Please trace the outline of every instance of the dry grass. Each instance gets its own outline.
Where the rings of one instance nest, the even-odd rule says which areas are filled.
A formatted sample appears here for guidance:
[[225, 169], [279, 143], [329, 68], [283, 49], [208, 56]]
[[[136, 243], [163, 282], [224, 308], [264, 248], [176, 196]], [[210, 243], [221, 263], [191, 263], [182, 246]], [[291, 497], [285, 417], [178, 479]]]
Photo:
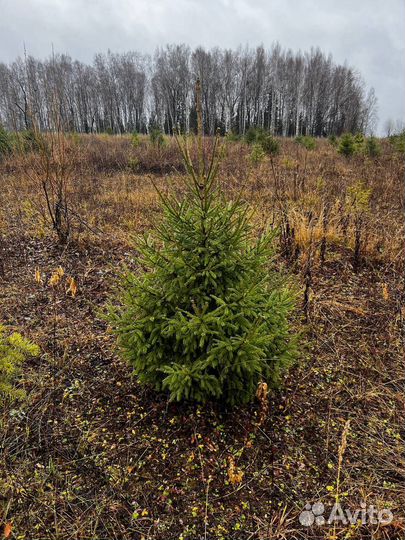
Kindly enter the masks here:
[[[336, 527], [337, 538], [403, 538], [405, 497], [403, 487], [405, 468], [403, 449], [404, 369], [401, 329], [403, 322], [403, 289], [400, 277], [404, 266], [403, 239], [403, 161], [385, 142], [382, 156], [374, 161], [361, 156], [346, 161], [324, 140], [308, 155], [304, 180], [294, 189], [295, 174], [302, 158], [293, 141], [284, 140], [275, 164], [281, 197], [275, 197], [273, 172], [268, 161], [252, 167], [246, 145], [229, 142], [220, 177], [230, 198], [240, 191], [253, 206], [258, 230], [269, 222], [282, 227], [278, 264], [288, 267], [309, 298], [305, 308], [308, 323], [302, 357], [288, 375], [282, 392], [270, 395], [265, 419], [263, 403], [232, 411], [186, 405], [168, 405], [165, 398], [139, 387], [115, 352], [113, 341], [99, 316], [123, 263], [137, 268], [136, 252], [131, 248], [130, 235], [147, 231], [161, 218], [152, 178], [162, 190], [182, 191], [182, 166], [173, 140], [161, 149], [152, 148], [146, 139], [135, 149], [129, 137], [85, 137], [71, 142], [81, 147], [67, 197], [78, 217], [73, 221], [74, 237], [67, 246], [58, 245], [50, 228], [42, 195], [24, 178], [22, 163], [15, 159], [1, 165], [0, 248], [5, 275], [0, 276], [0, 319], [40, 344], [43, 354], [40, 358], [27, 362], [23, 383], [28, 395], [27, 401], [3, 412], [0, 471], [2, 522], [12, 525], [12, 536], [21, 539], [135, 539], [258, 538], [262, 539], [327, 538], [334, 532], [327, 527], [302, 528], [297, 517], [307, 502], [322, 501], [328, 508], [334, 503], [337, 486], [341, 505], [354, 511], [362, 502], [392, 509], [395, 521], [389, 526]], [[372, 189], [370, 204], [364, 215], [361, 242], [361, 267], [353, 272], [354, 217], [347, 205], [347, 189], [361, 179]], [[52, 287], [48, 281], [59, 265], [65, 270], [60, 282]], [[343, 460], [341, 436], [348, 419], [350, 423]], [[78, 288], [75, 295], [68, 291], [73, 277]], [[136, 158], [138, 166], [131, 170], [130, 160]]]

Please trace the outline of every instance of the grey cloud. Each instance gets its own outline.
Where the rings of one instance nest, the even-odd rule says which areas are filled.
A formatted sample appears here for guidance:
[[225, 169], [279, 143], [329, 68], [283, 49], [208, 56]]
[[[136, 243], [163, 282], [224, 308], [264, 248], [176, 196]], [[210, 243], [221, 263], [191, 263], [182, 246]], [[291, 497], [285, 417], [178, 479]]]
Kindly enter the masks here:
[[49, 56], [52, 46], [58, 52], [65, 52], [83, 61], [91, 61], [95, 53], [109, 49], [116, 51], [135, 50], [152, 53], [157, 46], [175, 42], [184, 42], [193, 47], [197, 45], [231, 47], [248, 44], [252, 46], [260, 44], [269, 47], [275, 41], [294, 50], [307, 50], [312, 46], [319, 46], [323, 51], [332, 53], [336, 61], [351, 64], [361, 72], [368, 86], [374, 86], [379, 102], [380, 125], [388, 118], [405, 119], [405, 43], [405, 2], [401, 0], [339, 0], [193, 0], [0, 0], [0, 61], [10, 61], [24, 52], [24, 42], [29, 53], [38, 57]]

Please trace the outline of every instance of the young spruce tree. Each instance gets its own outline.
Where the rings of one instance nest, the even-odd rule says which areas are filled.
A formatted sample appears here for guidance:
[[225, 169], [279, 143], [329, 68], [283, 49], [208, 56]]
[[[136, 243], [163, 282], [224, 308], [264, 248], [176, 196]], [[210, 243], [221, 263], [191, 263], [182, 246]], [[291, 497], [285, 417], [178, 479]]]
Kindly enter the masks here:
[[14, 385], [15, 380], [20, 373], [22, 364], [26, 357], [31, 356], [38, 356], [40, 352], [39, 347], [23, 337], [17, 332], [7, 336], [5, 327], [0, 324], [0, 407], [6, 402], [12, 402], [17, 399], [24, 397], [24, 393], [21, 389], [16, 389]]
[[294, 306], [294, 296], [281, 275], [270, 267], [273, 251], [274, 231], [268, 231], [257, 238], [249, 221], [249, 209], [239, 198], [234, 202], [228, 202], [216, 180], [221, 151], [217, 136], [209, 166], [205, 166], [202, 142], [202, 119], [199, 81], [196, 86], [198, 126], [198, 166], [193, 166], [186, 137], [176, 137], [188, 173], [187, 190], [183, 200], [161, 194], [164, 217], [153, 238], [146, 236], [140, 242], [141, 266], [150, 270], [141, 274], [127, 273], [122, 281], [121, 306], [110, 309], [109, 317], [124, 356], [134, 368], [140, 382], [170, 393], [171, 400], [193, 400], [204, 402], [214, 399], [230, 405], [247, 402], [255, 396], [258, 383], [265, 380], [270, 386], [278, 385], [283, 371], [290, 365], [296, 355], [296, 337], [290, 332], [288, 317]]

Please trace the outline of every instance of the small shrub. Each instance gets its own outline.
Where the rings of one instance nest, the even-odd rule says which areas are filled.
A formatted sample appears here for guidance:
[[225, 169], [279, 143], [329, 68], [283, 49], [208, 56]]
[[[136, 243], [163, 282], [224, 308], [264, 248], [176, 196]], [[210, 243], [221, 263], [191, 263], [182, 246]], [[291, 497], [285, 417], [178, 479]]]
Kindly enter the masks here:
[[260, 152], [258, 147], [260, 146], [264, 154], [272, 156], [279, 153], [279, 144], [277, 140], [267, 131], [261, 128], [249, 128], [245, 135], [245, 142], [249, 145], [253, 145], [258, 148], [253, 148], [251, 156], [252, 161], [255, 161], [255, 155], [257, 155], [260, 162]]
[[254, 144], [252, 148], [252, 150], [249, 157], [250, 160], [253, 165], [259, 165], [264, 159], [266, 155], [261, 144]]
[[1, 160], [12, 152], [12, 140], [10, 135], [0, 124], [0, 160]]
[[238, 134], [232, 131], [229, 131], [226, 135], [226, 140], [230, 142], [237, 142], [241, 140], [241, 136]]
[[7, 402], [11, 402], [17, 399], [24, 397], [24, 392], [15, 388], [14, 384], [16, 379], [20, 373], [20, 367], [22, 363], [27, 356], [38, 356], [40, 351], [38, 346], [25, 339], [18, 333], [14, 333], [7, 337], [4, 326], [0, 326], [0, 406]]
[[316, 147], [316, 141], [313, 137], [307, 136], [299, 136], [295, 138], [295, 142], [300, 145], [302, 146], [307, 150], [314, 150]]
[[41, 144], [45, 148], [46, 146], [46, 139], [43, 137], [41, 137], [41, 143], [40, 144], [38, 136], [34, 130], [26, 130], [20, 132], [16, 134], [16, 143], [18, 146], [20, 152], [28, 153], [31, 152], [37, 152], [41, 149]]
[[245, 134], [245, 140], [246, 144], [250, 145], [254, 144], [257, 140], [258, 132], [263, 130], [259, 130], [258, 128], [250, 127]]
[[[72, 207], [72, 184], [75, 173], [75, 163], [80, 151], [78, 146], [72, 144], [69, 135], [62, 131], [60, 123], [55, 122], [56, 127], [45, 134], [36, 129], [35, 131], [22, 133], [17, 146], [21, 159], [25, 164], [24, 173], [27, 177], [36, 187], [41, 195], [41, 214], [49, 218], [49, 224], [56, 233], [60, 243], [65, 244], [70, 240], [73, 229], [73, 222], [72, 216], [75, 212]], [[29, 144], [30, 148], [37, 150], [27, 157], [27, 147], [24, 147], [24, 141]]]
[[129, 159], [128, 164], [129, 169], [133, 172], [138, 172], [140, 164], [140, 162], [138, 158], [137, 157], [133, 157]]
[[134, 148], [137, 148], [140, 144], [140, 139], [138, 133], [135, 131], [134, 131], [131, 136], [131, 143]]
[[280, 150], [280, 146], [278, 141], [273, 137], [271, 135], [267, 135], [260, 140], [260, 144], [262, 147], [264, 152], [268, 155], [273, 156], [278, 154]]
[[372, 192], [371, 188], [367, 188], [366, 184], [362, 181], [358, 181], [352, 185], [348, 187], [347, 194], [347, 203], [349, 208], [354, 215], [359, 215], [369, 211], [369, 205]]
[[355, 153], [356, 149], [356, 148], [352, 134], [348, 133], [342, 136], [338, 147], [338, 152], [342, 155], [346, 157], [350, 157], [351, 156]]
[[290, 171], [298, 169], [297, 168], [298, 162], [288, 157], [284, 157], [282, 161], [282, 164], [286, 170], [290, 170]]
[[405, 151], [405, 132], [402, 133], [390, 136], [389, 140], [391, 144], [395, 150], [396, 151], [404, 155]]
[[381, 153], [381, 147], [376, 138], [374, 137], [370, 137], [366, 139], [364, 149], [365, 154], [371, 157], [378, 157]]
[[353, 137], [353, 141], [355, 146], [355, 152], [360, 153], [362, 153], [364, 149], [365, 145], [365, 141], [366, 141], [365, 137], [362, 133], [358, 133]]
[[150, 140], [153, 146], [159, 148], [163, 147], [164, 143], [165, 143], [164, 136], [161, 130], [157, 128], [155, 128], [151, 130], [150, 135]]
[[268, 131], [260, 127], [250, 127], [247, 131], [245, 135], [245, 142], [249, 145], [255, 144], [256, 143], [261, 144], [270, 134]]

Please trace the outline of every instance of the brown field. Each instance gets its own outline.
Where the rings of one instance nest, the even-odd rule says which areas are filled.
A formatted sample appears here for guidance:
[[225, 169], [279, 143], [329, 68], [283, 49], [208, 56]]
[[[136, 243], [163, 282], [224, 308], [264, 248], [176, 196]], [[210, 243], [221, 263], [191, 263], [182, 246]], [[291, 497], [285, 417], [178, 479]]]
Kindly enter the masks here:
[[[162, 215], [154, 185], [181, 193], [184, 170], [175, 141], [167, 139], [165, 147], [155, 149], [145, 137], [135, 149], [129, 136], [69, 136], [55, 154], [55, 171], [63, 175], [72, 233], [69, 243], [61, 246], [51, 228], [42, 186], [43, 165], [37, 152], [11, 157], [0, 164], [0, 322], [30, 338], [41, 347], [42, 357], [26, 361], [21, 382], [28, 398], [2, 411], [0, 472], [1, 522], [12, 525], [12, 537], [20, 540], [67, 539], [193, 539], [400, 538], [405, 534], [404, 437], [403, 281], [404, 261], [404, 160], [387, 141], [381, 141], [383, 152], [377, 159], [359, 155], [344, 159], [328, 141], [318, 141], [316, 150], [308, 152], [291, 140], [280, 140], [281, 155], [254, 165], [249, 157], [251, 149], [241, 142], [227, 142], [219, 176], [230, 199], [240, 193], [252, 206], [258, 231], [267, 224], [280, 227], [278, 264], [289, 271], [301, 289], [302, 300], [294, 324], [304, 333], [301, 358], [287, 375], [282, 390], [271, 395], [267, 417], [260, 426], [260, 403], [234, 410], [168, 403], [166, 398], [138, 385], [128, 366], [119, 358], [101, 313], [124, 264], [137, 269], [137, 254], [131, 243], [131, 235], [151, 230]], [[390, 508], [395, 518], [390, 525], [301, 526], [298, 517], [307, 502], [322, 501], [328, 509], [333, 505], [338, 474], [340, 478], [339, 497], [343, 507], [354, 511], [363, 501], [378, 508]], [[52, 288], [49, 277], [60, 266], [65, 270], [61, 282]], [[346, 449], [342, 454], [342, 433], [350, 419]], [[369, 201], [350, 200], [371, 189]], [[77, 294], [67, 288], [71, 277], [77, 282]]]

